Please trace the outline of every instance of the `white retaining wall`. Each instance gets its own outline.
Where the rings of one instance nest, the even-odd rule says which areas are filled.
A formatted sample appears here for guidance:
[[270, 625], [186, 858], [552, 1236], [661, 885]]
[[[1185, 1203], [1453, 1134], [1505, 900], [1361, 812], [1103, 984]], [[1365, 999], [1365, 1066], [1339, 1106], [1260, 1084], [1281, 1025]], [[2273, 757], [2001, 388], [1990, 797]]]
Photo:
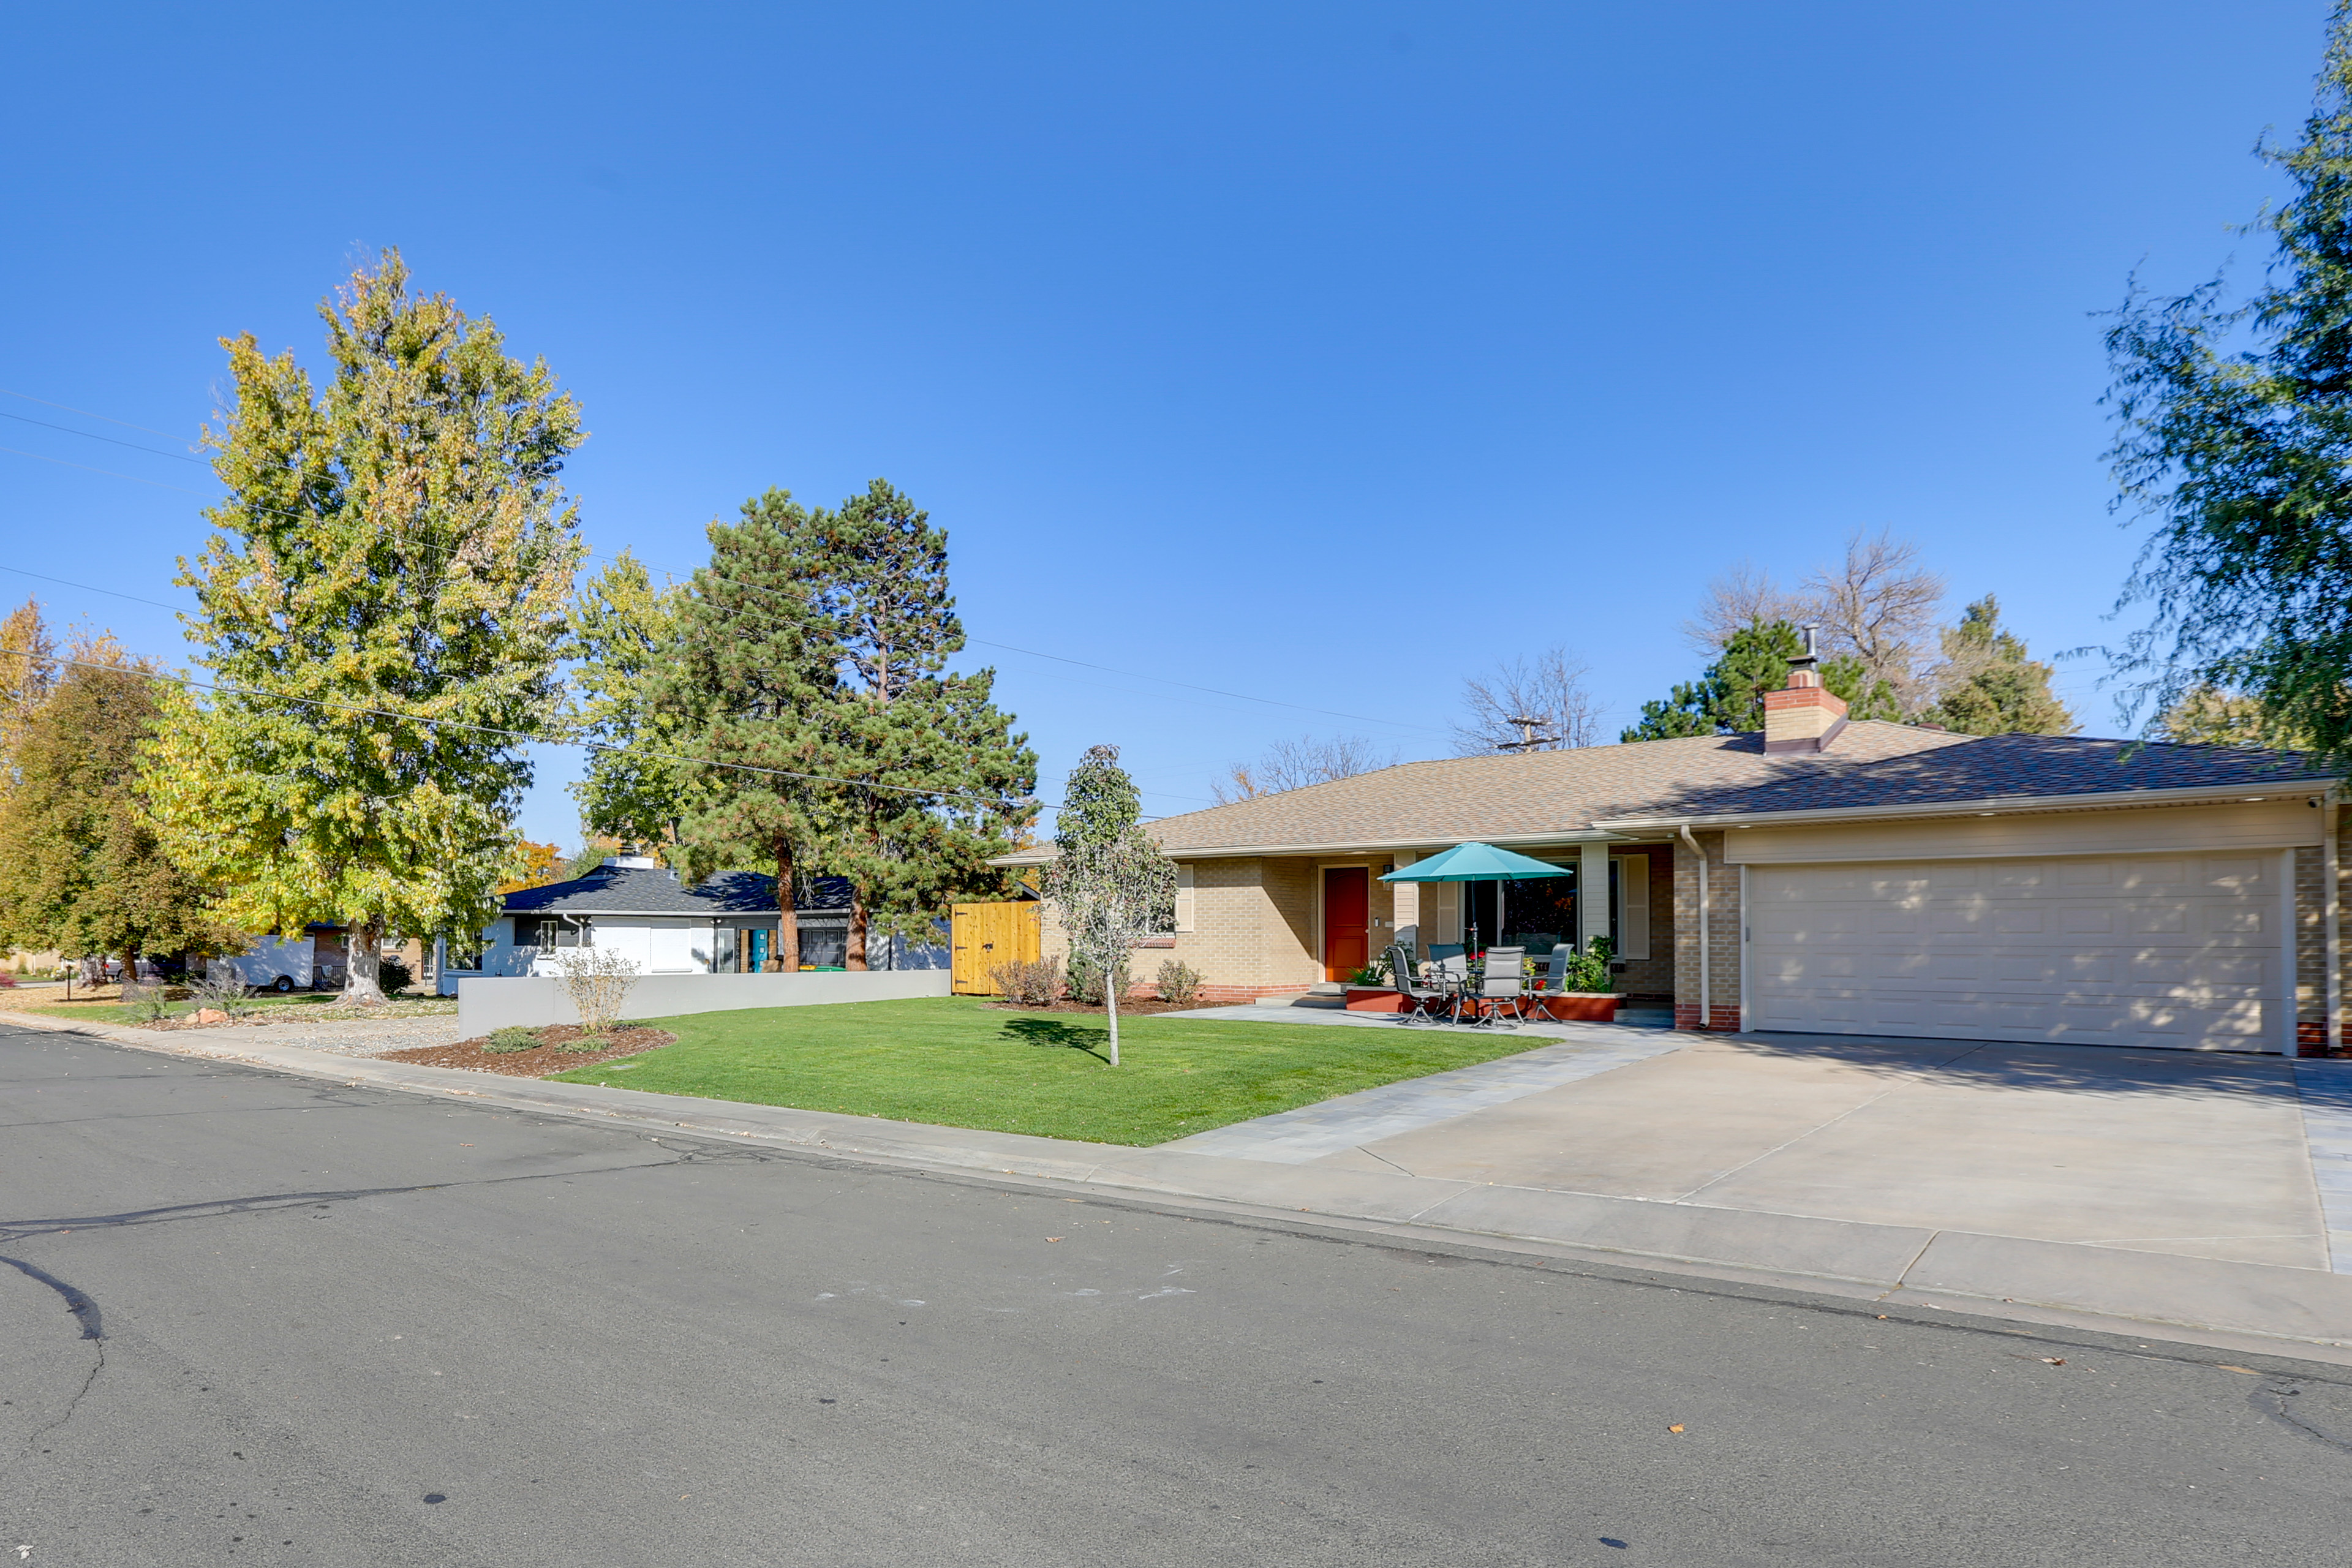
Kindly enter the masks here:
[[[907, 971], [726, 974], [661, 974], [640, 977], [632, 988], [620, 1014], [625, 1019], [643, 1019], [723, 1010], [740, 1010], [950, 995], [951, 977], [948, 969]], [[581, 1021], [561, 978], [462, 977], [457, 982], [460, 1028], [468, 1038], [510, 1025], [532, 1027]]]

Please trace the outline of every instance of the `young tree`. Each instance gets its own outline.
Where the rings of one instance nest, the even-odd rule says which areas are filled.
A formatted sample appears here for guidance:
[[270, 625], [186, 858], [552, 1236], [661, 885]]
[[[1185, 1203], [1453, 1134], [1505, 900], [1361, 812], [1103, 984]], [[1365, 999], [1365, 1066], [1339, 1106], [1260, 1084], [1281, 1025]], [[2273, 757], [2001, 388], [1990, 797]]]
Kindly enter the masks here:
[[1010, 852], [1034, 816], [1035, 755], [992, 701], [992, 669], [962, 676], [946, 671], [947, 661], [966, 645], [949, 583], [946, 533], [886, 480], [877, 479], [822, 519], [827, 583], [820, 599], [839, 662], [838, 696], [824, 718], [830, 773], [850, 782], [825, 792], [824, 860], [853, 890], [845, 965], [866, 969], [869, 931], [911, 938], [928, 936], [940, 906], [955, 894], [1003, 885], [987, 858]]
[[1255, 763], [1233, 763], [1226, 779], [1212, 784], [1213, 794], [1220, 804], [1340, 780], [1395, 765], [1400, 758], [1392, 747], [1384, 755], [1371, 740], [1360, 736], [1343, 736], [1323, 741], [1310, 736], [1297, 741], [1275, 742]]
[[[1624, 731], [1620, 738], [1627, 742], [1712, 734], [1748, 733], [1764, 728], [1763, 693], [1785, 687], [1791, 661], [1801, 656], [1803, 643], [1798, 628], [1785, 620], [1755, 624], [1733, 635], [1719, 657], [1696, 682], [1675, 685], [1666, 700], [1646, 702], [1637, 723]], [[1850, 719], [1892, 719], [1900, 715], [1891, 683], [1873, 679], [1858, 658], [1848, 654], [1822, 659], [1818, 668], [1824, 687], [1848, 704]]]
[[530, 773], [521, 742], [551, 730], [557, 701], [556, 661], [578, 547], [575, 513], [558, 483], [562, 458], [583, 439], [577, 406], [543, 365], [512, 360], [490, 321], [468, 318], [445, 297], [413, 295], [398, 252], [390, 251], [322, 306], [332, 377], [319, 393], [290, 353], [267, 358], [251, 334], [226, 341], [236, 401], [207, 441], [229, 498], [206, 512], [217, 531], [179, 580], [198, 595], [189, 633], [223, 689], [161, 733], [148, 788], [169, 847], [198, 878], [226, 888], [226, 911], [247, 929], [286, 931], [325, 921], [352, 928], [346, 998], [378, 1003], [377, 955], [384, 934], [478, 929], [496, 913], [495, 887], [513, 870], [514, 817]]
[[1601, 709], [1583, 682], [1590, 668], [1557, 644], [1530, 659], [1516, 657], [1497, 666], [1493, 672], [1464, 680], [1461, 717], [1453, 722], [1456, 756], [1471, 756], [1503, 751], [1544, 751], [1583, 747], [1599, 743]]
[[1999, 626], [1997, 598], [1990, 595], [1968, 606], [1959, 624], [1943, 633], [1944, 661], [1937, 676], [1940, 697], [1927, 713], [1931, 721], [1957, 732], [1977, 735], [2013, 734], [2072, 734], [2079, 726], [2051, 689], [2052, 666], [2030, 659], [2024, 641]]
[[781, 912], [776, 962], [786, 973], [799, 969], [800, 945], [795, 908], [803, 855], [819, 841], [828, 785], [814, 775], [832, 773], [825, 715], [841, 699], [824, 517], [800, 506], [786, 490], [772, 489], [741, 504], [740, 521], [710, 523], [711, 561], [696, 573], [677, 610], [676, 658], [654, 684], [651, 700], [668, 732], [681, 737], [698, 762], [679, 768], [688, 794], [677, 825], [687, 874], [697, 880], [730, 867], [760, 865], [774, 872]]
[[2119, 501], [2155, 524], [2117, 607], [2147, 606], [2150, 616], [2116, 655], [2117, 668], [2138, 679], [2133, 701], [2165, 710], [2200, 685], [2244, 692], [2263, 705], [2269, 731], [2301, 735], [2331, 762], [2352, 756], [2352, 3], [2335, 5], [2314, 109], [2292, 149], [2263, 142], [2258, 154], [2284, 172], [2294, 194], [2254, 222], [2274, 243], [2266, 285], [2238, 304], [2226, 304], [2220, 278], [2178, 299], [2150, 300], [2135, 284], [2105, 340], [2116, 378], [2107, 399], [2120, 424], [2114, 457]]
[[1119, 1066], [1118, 1001], [1127, 955], [1140, 940], [1168, 929], [1173, 916], [1177, 870], [1140, 825], [1140, 798], [1129, 776], [1118, 765], [1118, 747], [1098, 744], [1089, 749], [1067, 780], [1056, 822], [1057, 858], [1045, 868], [1045, 891], [1067, 935], [1073, 968], [1085, 963], [1104, 976], [1110, 1066]]
[[586, 776], [573, 786], [588, 833], [644, 845], [675, 843], [686, 779], [677, 760], [687, 742], [672, 717], [652, 700], [657, 676], [674, 657], [686, 590], [682, 586], [656, 587], [646, 568], [625, 550], [608, 566], [584, 582], [575, 598], [565, 655], [575, 661], [572, 723], [593, 747]]
[[139, 792], [142, 751], [160, 719], [152, 664], [127, 659], [110, 637], [78, 642], [47, 696], [23, 719], [11, 752], [16, 781], [0, 802], [0, 945], [56, 949], [70, 956], [120, 955], [126, 975], [134, 974], [140, 955], [217, 952], [236, 938], [209, 910], [205, 889], [166, 857]]

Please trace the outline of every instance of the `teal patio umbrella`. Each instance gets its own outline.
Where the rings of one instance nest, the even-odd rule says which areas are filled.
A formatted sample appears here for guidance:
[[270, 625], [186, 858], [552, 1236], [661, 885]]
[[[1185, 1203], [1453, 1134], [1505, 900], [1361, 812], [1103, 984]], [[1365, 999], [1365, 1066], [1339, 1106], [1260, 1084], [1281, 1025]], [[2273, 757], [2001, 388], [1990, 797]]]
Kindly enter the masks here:
[[[1516, 879], [1560, 877], [1569, 873], [1564, 868], [1485, 843], [1473, 840], [1382, 876], [1383, 882], [1501, 882]], [[1503, 921], [1503, 891], [1498, 887], [1496, 900], [1497, 936]]]

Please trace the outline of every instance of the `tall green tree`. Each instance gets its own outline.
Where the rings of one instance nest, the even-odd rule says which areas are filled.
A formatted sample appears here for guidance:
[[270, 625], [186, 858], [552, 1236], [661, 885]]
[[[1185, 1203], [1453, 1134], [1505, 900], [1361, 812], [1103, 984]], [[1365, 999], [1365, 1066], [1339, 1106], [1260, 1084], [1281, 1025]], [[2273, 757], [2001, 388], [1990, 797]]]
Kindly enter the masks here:
[[541, 363], [518, 363], [488, 318], [469, 318], [445, 296], [414, 294], [398, 252], [389, 251], [322, 305], [331, 376], [320, 390], [289, 353], [268, 358], [251, 333], [225, 341], [235, 395], [221, 428], [205, 432], [227, 499], [205, 513], [217, 531], [180, 579], [199, 599], [189, 634], [222, 689], [160, 734], [148, 789], [172, 854], [194, 874], [226, 889], [226, 911], [251, 931], [293, 931], [316, 921], [350, 927], [347, 999], [381, 1001], [375, 962], [383, 935], [477, 930], [496, 913], [495, 887], [517, 867], [515, 816], [531, 772], [522, 743], [554, 730], [559, 702], [557, 659], [578, 546], [576, 511], [559, 484], [562, 460], [583, 438], [577, 405]]
[[17, 756], [30, 720], [54, 689], [63, 667], [56, 662], [58, 646], [55, 635], [43, 617], [38, 602], [29, 598], [0, 622], [0, 797], [14, 784]]
[[954, 896], [998, 889], [1003, 878], [985, 862], [1012, 849], [1034, 816], [1035, 756], [992, 700], [993, 670], [955, 675], [945, 666], [966, 644], [950, 586], [946, 532], [884, 479], [823, 519], [829, 582], [822, 599], [839, 657], [839, 696], [824, 721], [831, 773], [854, 782], [828, 793], [823, 858], [853, 889], [845, 966], [866, 968], [869, 931], [911, 938], [928, 937], [939, 910]]
[[1961, 622], [1941, 634], [1945, 660], [1938, 677], [1939, 697], [1926, 715], [1929, 721], [1965, 734], [2072, 734], [2078, 727], [2070, 712], [2051, 689], [2052, 666], [2030, 658], [2025, 642], [2000, 626], [1998, 600], [1990, 594], [1966, 607]]
[[1108, 1018], [1109, 1065], [1120, 1065], [1118, 1005], [1128, 954], [1138, 942], [1172, 927], [1177, 870], [1141, 826], [1139, 793], [1118, 762], [1118, 748], [1098, 744], [1089, 749], [1067, 779], [1056, 820], [1057, 856], [1045, 869], [1044, 890], [1067, 937], [1072, 970], [1090, 970], [1101, 975]]
[[2117, 667], [2137, 683], [2136, 697], [2162, 711], [2200, 685], [2243, 692], [2263, 705], [2270, 731], [2304, 735], [2330, 760], [2352, 758], [2352, 3], [2335, 5], [2314, 107], [2294, 146], [2263, 142], [2258, 154], [2285, 174], [2294, 194], [2253, 224], [2273, 245], [2266, 285], [2231, 303], [2220, 278], [2177, 299], [2150, 299], [2135, 285], [2105, 340], [2116, 380], [2107, 399], [2120, 425], [2113, 454], [2121, 505], [2154, 526], [2117, 607], [2146, 610], [2147, 620], [2116, 653]]
[[672, 716], [654, 700], [659, 677], [675, 655], [685, 586], [656, 586], [646, 567], [625, 549], [610, 565], [581, 584], [572, 612], [565, 655], [575, 662], [572, 683], [574, 731], [593, 746], [585, 777], [573, 786], [587, 832], [644, 846], [674, 846], [688, 782], [677, 759], [688, 742]]
[[799, 505], [787, 490], [773, 488], [742, 504], [739, 521], [709, 524], [710, 562], [695, 574], [677, 609], [676, 655], [655, 686], [653, 701], [697, 761], [683, 766], [679, 835], [687, 873], [697, 880], [723, 868], [757, 866], [774, 874], [781, 914], [776, 963], [787, 972], [800, 967], [797, 890], [833, 817], [831, 710], [843, 700], [826, 517]]
[[[1785, 687], [1791, 661], [1801, 656], [1803, 644], [1798, 626], [1785, 619], [1755, 622], [1731, 634], [1717, 659], [1694, 682], [1675, 685], [1666, 699], [1645, 703], [1638, 721], [1620, 735], [1627, 742], [1703, 735], [1754, 732], [1764, 728], [1763, 692]], [[1896, 691], [1888, 680], [1873, 677], [1862, 659], [1851, 654], [1822, 659], [1817, 667], [1824, 687], [1849, 705], [1849, 718], [1895, 720], [1901, 711]]]
[[53, 948], [70, 957], [119, 955], [129, 976], [142, 954], [212, 953], [236, 942], [235, 933], [211, 912], [205, 889], [168, 858], [140, 793], [142, 756], [161, 717], [152, 664], [127, 659], [110, 637], [78, 642], [47, 692], [22, 718], [12, 744], [13, 784], [0, 798], [0, 947]]

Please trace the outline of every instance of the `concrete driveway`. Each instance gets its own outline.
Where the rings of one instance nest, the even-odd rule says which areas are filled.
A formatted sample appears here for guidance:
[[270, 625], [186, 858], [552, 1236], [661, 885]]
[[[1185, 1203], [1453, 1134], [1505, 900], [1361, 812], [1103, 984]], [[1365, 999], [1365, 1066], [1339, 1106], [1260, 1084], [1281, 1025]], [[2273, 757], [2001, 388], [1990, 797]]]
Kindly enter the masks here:
[[[1912, 1226], [2319, 1270], [2330, 1268], [2329, 1226], [2323, 1189], [2330, 1156], [2352, 1153], [2352, 1115], [2328, 1105], [2308, 1110], [2295, 1064], [2280, 1058], [1871, 1038], [1758, 1035], [1710, 1037], [1574, 1081], [1321, 1155], [1305, 1164], [1888, 1225]], [[2302, 1064], [2332, 1076], [2345, 1078], [2337, 1064]]]

